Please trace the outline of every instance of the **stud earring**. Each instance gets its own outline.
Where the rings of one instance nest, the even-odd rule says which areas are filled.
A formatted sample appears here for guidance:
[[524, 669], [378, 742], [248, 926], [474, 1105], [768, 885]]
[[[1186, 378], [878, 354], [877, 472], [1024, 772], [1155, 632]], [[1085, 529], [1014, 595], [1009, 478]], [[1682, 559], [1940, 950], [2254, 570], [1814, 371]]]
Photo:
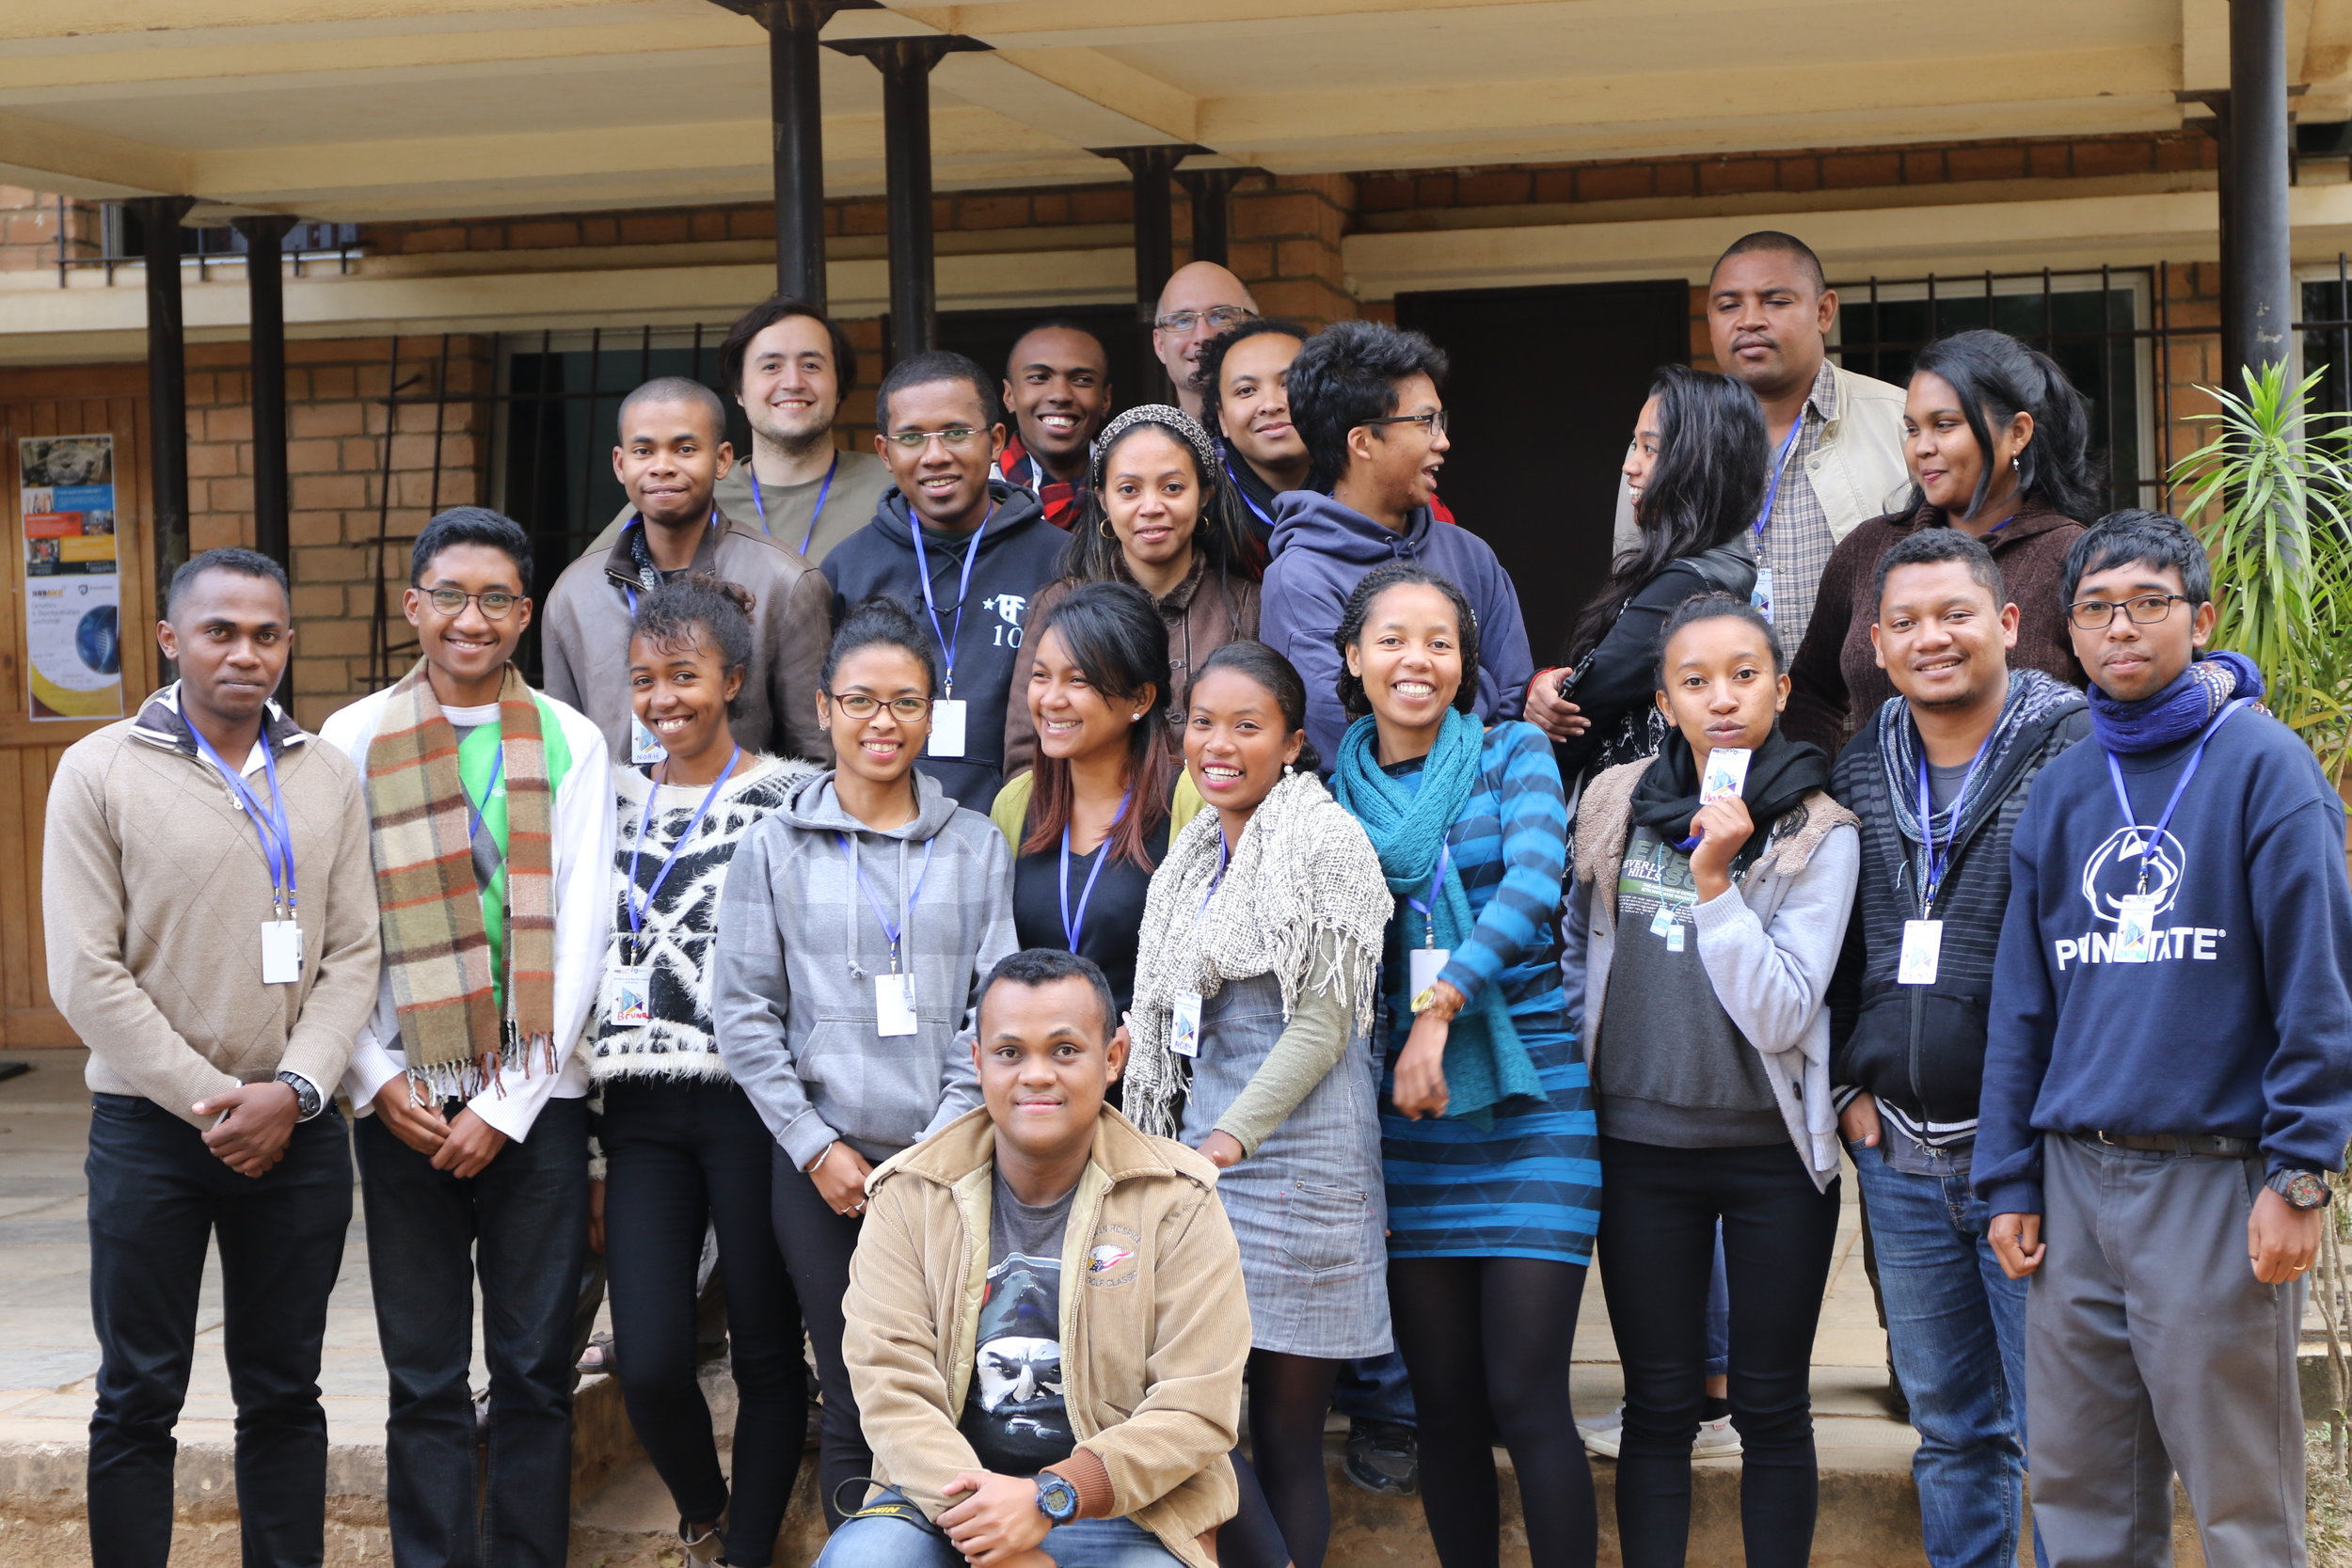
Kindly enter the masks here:
[[1283, 775], [1287, 778], [1293, 776], [1295, 771], [1294, 767], [1291, 763], [1286, 762], [1283, 766]]

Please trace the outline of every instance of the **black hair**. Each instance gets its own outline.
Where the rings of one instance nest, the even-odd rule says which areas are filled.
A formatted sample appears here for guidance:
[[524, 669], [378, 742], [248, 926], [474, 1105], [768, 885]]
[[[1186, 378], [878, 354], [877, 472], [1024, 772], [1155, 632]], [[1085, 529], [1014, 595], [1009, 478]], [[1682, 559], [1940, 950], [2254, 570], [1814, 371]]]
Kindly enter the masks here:
[[1012, 354], [1026, 338], [1041, 331], [1055, 330], [1070, 332], [1082, 336], [1094, 342], [1103, 355], [1105, 378], [1109, 377], [1109, 359], [1107, 351], [1099, 335], [1090, 328], [1073, 320], [1064, 317], [1052, 317], [1034, 323], [1024, 329], [1009, 347], [1004, 379], [1010, 380], [1013, 372]]
[[725, 404], [717, 392], [700, 381], [682, 376], [662, 376], [642, 383], [623, 398], [616, 417], [616, 435], [625, 443], [628, 434], [628, 417], [633, 407], [649, 403], [673, 403], [697, 406], [709, 416], [714, 445], [727, 440], [727, 416]]
[[1666, 687], [1665, 655], [1672, 639], [1683, 628], [1703, 621], [1724, 618], [1742, 620], [1760, 631], [1772, 652], [1775, 676], [1786, 673], [1788, 660], [1770, 620], [1748, 600], [1719, 591], [1686, 597], [1669, 615], [1659, 637], [1657, 656], [1657, 687], [1661, 692]]
[[2084, 576], [2137, 562], [2177, 571], [2192, 610], [2212, 599], [2212, 568], [2203, 546], [2179, 517], [2136, 507], [2118, 511], [2101, 517], [2071, 544], [2062, 569], [2061, 610], [2072, 605]]
[[1202, 349], [1196, 372], [1201, 403], [1201, 423], [1213, 434], [1221, 436], [1221, 371], [1224, 360], [1235, 344], [1262, 335], [1284, 335], [1297, 340], [1303, 347], [1313, 332], [1302, 324], [1290, 319], [1259, 317], [1248, 320], [1212, 339]]
[[1870, 600], [1875, 615], [1883, 606], [1887, 581], [1893, 572], [1903, 567], [1957, 562], [1964, 564], [1972, 580], [1990, 594], [1996, 610], [2008, 602], [2004, 578], [1991, 552], [1979, 539], [1955, 528], [1920, 528], [1912, 530], [1883, 553], [1875, 568]]
[[1307, 705], [1306, 687], [1296, 669], [1280, 653], [1260, 641], [1239, 639], [1223, 644], [1210, 654], [1195, 673], [1191, 689], [1197, 691], [1202, 680], [1216, 671], [1230, 669], [1254, 682], [1275, 699], [1288, 733], [1301, 735], [1301, 751], [1294, 766], [1302, 770], [1318, 770], [1322, 763], [1311, 739], [1304, 737]]
[[[717, 654], [726, 673], [747, 673], [755, 651], [750, 617], [756, 602], [749, 589], [709, 574], [695, 573], [671, 579], [640, 600], [631, 627], [631, 640], [642, 638], [664, 653], [683, 652], [698, 644]], [[741, 716], [741, 690], [726, 704], [730, 720]]]
[[1762, 411], [1752, 390], [1732, 376], [1667, 364], [1656, 372], [1648, 395], [1660, 403], [1660, 445], [1636, 516], [1640, 531], [1634, 549], [1615, 559], [1610, 575], [1580, 614], [1564, 651], [1564, 663], [1572, 666], [1598, 644], [1616, 622], [1627, 601], [1674, 562], [1728, 544], [1755, 523], [1772, 458]]
[[[2031, 414], [2035, 425], [2030, 439], [2016, 457], [2018, 496], [2069, 518], [2081, 520], [2098, 506], [2097, 487], [2090, 471], [2088, 420], [2079, 395], [2055, 359], [2003, 332], [1975, 328], [1931, 342], [1919, 352], [1911, 375], [1935, 374], [1952, 386], [1984, 464], [1968, 509], [1971, 515], [1983, 506], [1994, 478], [1994, 426], [2006, 426], [2020, 411]], [[1915, 487], [1911, 508], [1915, 511], [1925, 499]]]
[[213, 570], [273, 581], [287, 597], [291, 619], [291, 594], [288, 574], [275, 559], [255, 550], [240, 546], [225, 546], [205, 550], [191, 557], [174, 571], [167, 591], [165, 619], [169, 620], [176, 611], [183, 595], [200, 577]]
[[1114, 1037], [1120, 1022], [1114, 995], [1103, 970], [1090, 958], [1062, 950], [1039, 947], [1021, 950], [1003, 958], [989, 973], [979, 990], [979, 1010], [984, 1009], [988, 996], [1000, 984], [1012, 984], [1034, 990], [1073, 978], [1086, 980], [1102, 1009], [1102, 1038], [1106, 1045]]
[[924, 668], [928, 690], [937, 692], [940, 681], [938, 656], [933, 641], [902, 601], [878, 594], [851, 608], [835, 629], [819, 673], [819, 688], [829, 695], [840, 662], [850, 655], [874, 645], [897, 647], [914, 657]]
[[1463, 712], [1474, 711], [1478, 682], [1479, 634], [1475, 612], [1463, 590], [1451, 578], [1412, 562], [1393, 561], [1374, 569], [1361, 578], [1344, 604], [1333, 641], [1341, 656], [1336, 689], [1343, 711], [1352, 719], [1367, 715], [1373, 710], [1361, 679], [1347, 670], [1347, 649], [1359, 643], [1372, 606], [1380, 594], [1394, 587], [1413, 585], [1432, 587], [1451, 601], [1457, 618], [1463, 675], [1451, 705]]
[[[1050, 632], [1058, 634], [1069, 656], [1090, 687], [1111, 699], [1133, 700], [1148, 686], [1154, 689], [1154, 701], [1128, 729], [1126, 769], [1131, 805], [1110, 833], [1117, 856], [1149, 873], [1155, 865], [1147, 845], [1152, 831], [1168, 817], [1175, 770], [1168, 741], [1167, 712], [1170, 669], [1168, 629], [1149, 594], [1124, 582], [1088, 582], [1075, 587], [1025, 633], [1033, 648]], [[1036, 754], [1028, 831], [1020, 847], [1021, 854], [1041, 853], [1058, 842], [1074, 810], [1074, 784], [1068, 765], [1039, 749]], [[1010, 700], [1025, 704], [1026, 692], [1014, 691]]]
[[433, 517], [417, 536], [412, 550], [411, 586], [421, 586], [425, 570], [436, 557], [445, 549], [461, 545], [476, 545], [497, 549], [508, 555], [516, 567], [521, 591], [528, 594], [532, 581], [532, 549], [529, 536], [519, 524], [504, 515], [485, 507], [462, 506], [446, 509]]
[[1345, 473], [1348, 435], [1353, 429], [1398, 411], [1400, 383], [1419, 373], [1442, 387], [1448, 371], [1447, 355], [1423, 335], [1384, 324], [1363, 321], [1341, 321], [1309, 339], [1292, 364], [1288, 383], [1293, 418], [1313, 464], [1313, 486], [1327, 489]]
[[910, 356], [895, 364], [882, 381], [876, 399], [876, 425], [883, 436], [892, 434], [888, 409], [891, 396], [911, 388], [943, 382], [962, 381], [973, 387], [980, 404], [982, 428], [993, 427], [1003, 422], [995, 378], [991, 378], [969, 356], [950, 351], [931, 350]]
[[1758, 252], [1788, 255], [1797, 259], [1810, 275], [1818, 292], [1827, 292], [1829, 286], [1824, 269], [1817, 253], [1802, 240], [1784, 231], [1761, 230], [1748, 233], [1734, 241], [1719, 257], [1710, 272], [1710, 281], [1725, 261], [1736, 256]]
[[1110, 454], [1139, 430], [1157, 432], [1173, 441], [1192, 462], [1202, 498], [1192, 538], [1193, 548], [1223, 580], [1239, 576], [1255, 581], [1261, 572], [1239, 497], [1221, 470], [1203, 467], [1198, 451], [1181, 430], [1161, 420], [1146, 419], [1123, 426], [1112, 441], [1097, 443], [1090, 461], [1090, 483], [1086, 485], [1060, 566], [1064, 576], [1092, 581], [1124, 581], [1123, 546], [1110, 524], [1104, 496]]
[[857, 353], [846, 331], [812, 304], [791, 296], [776, 294], [749, 309], [731, 325], [718, 350], [724, 387], [739, 399], [742, 377], [750, 345], [760, 333], [780, 321], [801, 316], [817, 322], [825, 328], [832, 344], [838, 389], [845, 394], [856, 382]]

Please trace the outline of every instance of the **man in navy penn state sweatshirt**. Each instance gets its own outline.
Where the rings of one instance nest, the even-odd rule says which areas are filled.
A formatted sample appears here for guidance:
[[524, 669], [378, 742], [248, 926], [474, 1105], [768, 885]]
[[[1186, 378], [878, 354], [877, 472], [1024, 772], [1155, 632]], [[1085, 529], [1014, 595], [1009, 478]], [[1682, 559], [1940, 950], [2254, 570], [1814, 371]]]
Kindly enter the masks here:
[[2074, 543], [2063, 571], [2072, 644], [2091, 680], [2092, 736], [2042, 770], [2011, 842], [2011, 887], [1995, 967], [1973, 1180], [1993, 1212], [1988, 1239], [2010, 1277], [2028, 1276], [2026, 1383], [2034, 1514], [2053, 1563], [2156, 1564], [2169, 1560], [2171, 1472], [2185, 1481], [2213, 1568], [2304, 1564], [2303, 1433], [2295, 1363], [2305, 1277], [2317, 1250], [2328, 1188], [2352, 1132], [2352, 885], [2346, 882], [2344, 805], [2294, 732], [2257, 708], [2262, 674], [2241, 655], [2201, 653], [2217, 619], [2203, 548], [2175, 518], [2137, 511], [2110, 515]]

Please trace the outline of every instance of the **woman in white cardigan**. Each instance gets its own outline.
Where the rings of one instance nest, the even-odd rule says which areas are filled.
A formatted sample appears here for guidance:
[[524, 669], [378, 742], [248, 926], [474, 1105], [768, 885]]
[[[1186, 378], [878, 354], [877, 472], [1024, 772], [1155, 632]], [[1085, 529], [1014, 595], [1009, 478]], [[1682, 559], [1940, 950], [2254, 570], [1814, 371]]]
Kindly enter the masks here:
[[1561, 958], [1565, 990], [1593, 1076], [1601, 1138], [1602, 1202], [1597, 1252], [1626, 1380], [1625, 1424], [1616, 1481], [1617, 1518], [1626, 1568], [1680, 1568], [1688, 1540], [1691, 1449], [1705, 1402], [1706, 1299], [1718, 1224], [1722, 1227], [1731, 1317], [1730, 1415], [1744, 1446], [1741, 1520], [1750, 1568], [1800, 1568], [1809, 1557], [1818, 1492], [1808, 1394], [1809, 1357], [1837, 1222], [1836, 1112], [1829, 1100], [1827, 993], [1853, 896], [1859, 856], [1854, 818], [1823, 792], [1829, 759], [1778, 732], [1789, 685], [1769, 624], [1743, 600], [1714, 594], [1687, 600], [1668, 620], [1660, 650], [1659, 705], [1677, 729], [1657, 757], [1598, 774], [1581, 800]]

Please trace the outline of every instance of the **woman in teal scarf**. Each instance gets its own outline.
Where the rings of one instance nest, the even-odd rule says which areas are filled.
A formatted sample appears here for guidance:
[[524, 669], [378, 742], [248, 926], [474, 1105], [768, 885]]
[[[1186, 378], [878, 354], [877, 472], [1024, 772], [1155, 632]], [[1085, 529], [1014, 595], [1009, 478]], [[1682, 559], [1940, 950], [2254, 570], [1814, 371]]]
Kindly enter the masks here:
[[1463, 673], [1477, 669], [1476, 620], [1459, 587], [1421, 566], [1400, 562], [1370, 572], [1348, 600], [1336, 639], [1344, 664], [1340, 694], [1354, 721], [1340, 748], [1333, 792], [1371, 837], [1395, 899], [1383, 976], [1391, 1019], [1381, 1115], [1392, 1320], [1419, 1410], [1424, 1516], [1446, 1568], [1486, 1568], [1499, 1559], [1499, 1516], [1491, 1444], [1500, 1439], [1515, 1461], [1533, 1562], [1591, 1565], [1597, 1550], [1593, 1485], [1581, 1441], [1566, 1413], [1570, 1350], [1597, 1216], [1599, 1174], [1587, 1072], [1567, 1026], [1556, 959], [1556, 917], [1565, 872], [1565, 801], [1549, 743], [1534, 726], [1513, 721], [1482, 732]]

